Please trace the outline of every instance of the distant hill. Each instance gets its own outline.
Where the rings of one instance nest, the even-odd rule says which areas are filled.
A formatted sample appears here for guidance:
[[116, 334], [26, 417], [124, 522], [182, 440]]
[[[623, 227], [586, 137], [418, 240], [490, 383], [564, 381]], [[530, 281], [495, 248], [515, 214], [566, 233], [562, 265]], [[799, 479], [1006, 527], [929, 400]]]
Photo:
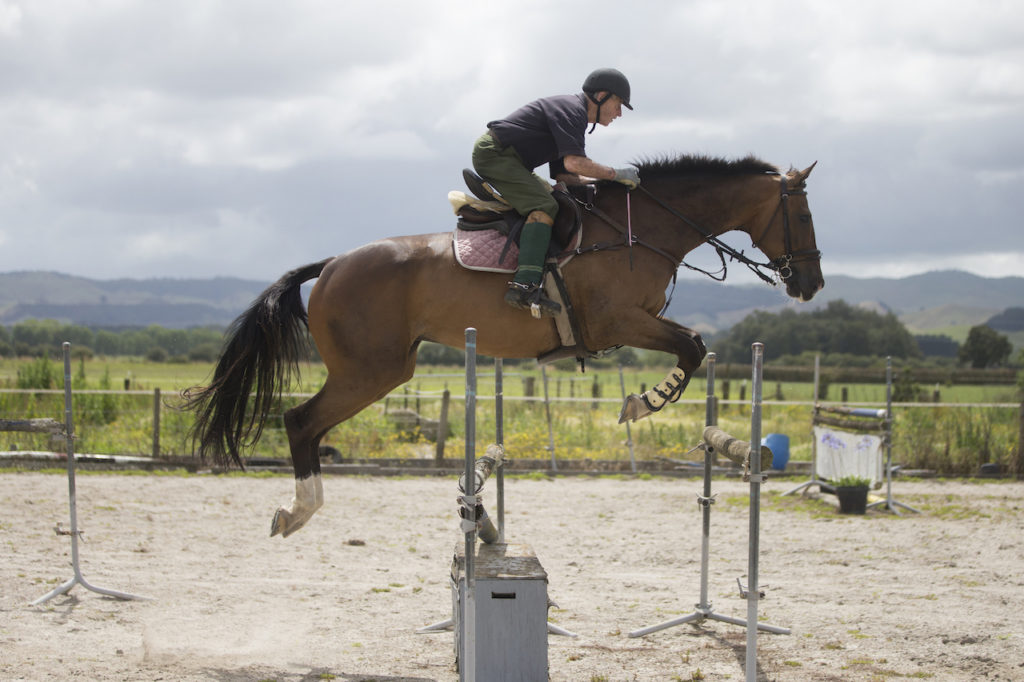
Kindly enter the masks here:
[[[724, 331], [755, 310], [777, 311], [788, 306], [810, 311], [837, 299], [882, 312], [891, 311], [915, 334], [947, 333], [961, 341], [969, 327], [989, 321], [1014, 328], [1021, 314], [1005, 310], [1024, 307], [1024, 277], [984, 278], [958, 271], [941, 271], [899, 279], [828, 276], [825, 287], [811, 303], [801, 304], [788, 298], [782, 288], [758, 284], [730, 285], [706, 279], [680, 279], [667, 316], [705, 333]], [[25, 319], [55, 319], [94, 327], [159, 326], [177, 328], [204, 325], [228, 325], [270, 282], [232, 278], [193, 279], [95, 280], [51, 272], [0, 273], [0, 323], [9, 326]]]
[[994, 330], [1008, 332], [1015, 332], [1024, 331], [1024, 307], [1012, 307], [1005, 310], [989, 319], [986, 324]]
[[54, 319], [87, 326], [104, 327], [121, 327], [158, 325], [169, 328], [182, 328], [205, 325], [227, 325], [270, 283], [235, 278], [190, 279], [95, 280], [50, 272], [0, 273], [0, 324], [11, 325], [26, 319]]
[[708, 280], [680, 280], [668, 314], [671, 318], [706, 333], [724, 331], [754, 310], [778, 311], [790, 305], [799, 311], [813, 310], [839, 299], [881, 312], [892, 311], [914, 333], [950, 333], [954, 335], [975, 325], [985, 323], [1006, 309], [1024, 306], [1024, 277], [985, 278], [961, 271], [937, 271], [904, 278], [857, 278], [846, 276], [827, 276], [825, 288], [809, 303], [800, 303], [788, 298], [782, 288], [756, 284], [727, 286]]
[[970, 327], [986, 323], [999, 311], [995, 308], [954, 304], [949, 304], [926, 309], [903, 313], [900, 317], [906, 327], [913, 332], [920, 333], [940, 329], [962, 327]]

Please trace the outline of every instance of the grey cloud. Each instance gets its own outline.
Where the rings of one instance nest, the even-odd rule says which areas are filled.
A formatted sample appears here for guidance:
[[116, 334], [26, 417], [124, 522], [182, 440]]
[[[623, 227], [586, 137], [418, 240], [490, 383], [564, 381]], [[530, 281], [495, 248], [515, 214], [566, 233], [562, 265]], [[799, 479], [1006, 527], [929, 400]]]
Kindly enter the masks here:
[[[373, 3], [229, 1], [67, 3], [33, 0], [0, 17], [0, 269], [57, 269], [96, 277], [228, 274], [272, 278], [289, 267], [389, 235], [450, 229], [451, 217], [444, 195], [459, 184], [472, 141], [487, 122], [538, 96], [575, 91], [590, 68], [617, 65], [632, 79], [636, 110], [587, 139], [595, 159], [615, 165], [650, 154], [693, 152], [732, 157], [753, 153], [784, 168], [820, 162], [808, 186], [821, 248], [838, 263], [899, 263], [913, 253], [926, 260], [964, 252], [1022, 252], [1019, 191], [1024, 164], [1024, 8], [1012, 3], [930, 3], [928, 13], [874, 0], [851, 6], [796, 1], [783, 13], [768, 4], [735, 1], [651, 2], [627, 9], [619, 2], [522, 3], [516, 12], [499, 13], [479, 3], [396, 0]], [[123, 247], [133, 250], [129, 260], [110, 256]], [[39, 244], [62, 243], [67, 247], [50, 251]]]

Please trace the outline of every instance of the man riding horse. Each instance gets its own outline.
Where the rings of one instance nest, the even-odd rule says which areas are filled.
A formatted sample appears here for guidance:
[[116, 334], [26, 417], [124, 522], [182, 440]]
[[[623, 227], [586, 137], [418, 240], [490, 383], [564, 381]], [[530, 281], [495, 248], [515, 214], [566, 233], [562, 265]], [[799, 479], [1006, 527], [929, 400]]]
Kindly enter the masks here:
[[[530, 170], [547, 161], [558, 167], [557, 172], [615, 180], [594, 197], [583, 218], [580, 255], [564, 265], [567, 294], [580, 318], [580, 344], [596, 351], [623, 346], [673, 354], [677, 363], [661, 383], [624, 401], [619, 421], [643, 419], [679, 397], [707, 354], [698, 332], [663, 317], [667, 289], [687, 253], [710, 242], [722, 256], [742, 262], [771, 283], [773, 272], [791, 297], [809, 301], [824, 284], [805, 185], [812, 168], [784, 171], [753, 156], [733, 161], [699, 156], [668, 156], [639, 162], [639, 168], [614, 169], [591, 162], [583, 152], [587, 123], [609, 125], [629, 103], [629, 84], [617, 70], [598, 70], [589, 76], [580, 95], [540, 100], [493, 124], [474, 150], [474, 165], [515, 208], [530, 218], [513, 293], [508, 295], [507, 273], [460, 268], [450, 231], [390, 237], [292, 269], [271, 285], [233, 322], [210, 383], [187, 392], [187, 406], [197, 414], [193, 432], [197, 452], [223, 466], [243, 464], [244, 451], [256, 444], [269, 419], [278, 419], [283, 391], [292, 386], [293, 373], [312, 336], [327, 372], [321, 389], [309, 399], [284, 411], [283, 419], [295, 476], [295, 498], [275, 512], [270, 534], [286, 537], [303, 527], [324, 502], [318, 446], [326, 434], [414, 377], [419, 346], [428, 341], [459, 348], [465, 344], [465, 328], [477, 328], [477, 352], [497, 358], [547, 358], [565, 347], [555, 325], [491, 304], [504, 293], [517, 308], [539, 293], [537, 283], [555, 208], [548, 185]], [[761, 264], [717, 239], [728, 231], [742, 231], [769, 261]], [[302, 284], [316, 278], [305, 304]]]
[[540, 286], [544, 263], [558, 206], [548, 183], [532, 170], [548, 162], [552, 179], [580, 185], [582, 177], [617, 181], [632, 189], [641, 181], [635, 167], [613, 168], [593, 161], [585, 154], [585, 134], [588, 123], [592, 134], [597, 124], [607, 126], [622, 114], [622, 105], [631, 110], [629, 81], [617, 69], [605, 68], [593, 71], [584, 81], [582, 93], [541, 98], [518, 109], [506, 117], [487, 124], [488, 130], [475, 141], [471, 160], [476, 172], [500, 194], [501, 198], [527, 219], [521, 234], [517, 271], [503, 299], [514, 308], [529, 310], [535, 303], [543, 316], [557, 316], [561, 306], [545, 296]]

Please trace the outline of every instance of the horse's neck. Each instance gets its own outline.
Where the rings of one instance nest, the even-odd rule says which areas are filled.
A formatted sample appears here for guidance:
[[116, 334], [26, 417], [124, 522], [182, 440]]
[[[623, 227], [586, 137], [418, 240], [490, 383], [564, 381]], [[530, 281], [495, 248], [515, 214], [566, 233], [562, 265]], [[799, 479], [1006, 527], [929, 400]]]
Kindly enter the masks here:
[[770, 188], [761, 176], [736, 176], [732, 177], [666, 181], [650, 187], [651, 194], [672, 207], [680, 215], [673, 215], [659, 206], [654, 209], [659, 218], [650, 222], [658, 233], [657, 240], [670, 243], [685, 254], [707, 241], [704, 233], [718, 236], [733, 230], [749, 232], [752, 222], [762, 209]]
[[634, 191], [628, 196], [617, 188], [608, 189], [597, 200], [598, 219], [590, 221], [587, 234], [593, 242], [609, 240], [613, 234], [625, 239], [624, 232], [631, 231], [633, 236], [680, 260], [706, 241], [708, 235], [717, 236], [735, 230], [749, 233], [777, 197], [777, 182], [765, 175], [753, 174], [719, 177], [659, 179], [643, 186], [646, 191]]

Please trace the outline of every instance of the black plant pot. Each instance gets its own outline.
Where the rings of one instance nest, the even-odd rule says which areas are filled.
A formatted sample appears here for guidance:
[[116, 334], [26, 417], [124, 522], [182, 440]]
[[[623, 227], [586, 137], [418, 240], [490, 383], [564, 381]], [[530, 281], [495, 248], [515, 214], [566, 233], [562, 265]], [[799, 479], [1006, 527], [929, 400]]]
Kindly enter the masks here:
[[869, 490], [869, 486], [836, 486], [835, 491], [838, 498], [841, 513], [848, 514], [866, 514], [867, 499]]

